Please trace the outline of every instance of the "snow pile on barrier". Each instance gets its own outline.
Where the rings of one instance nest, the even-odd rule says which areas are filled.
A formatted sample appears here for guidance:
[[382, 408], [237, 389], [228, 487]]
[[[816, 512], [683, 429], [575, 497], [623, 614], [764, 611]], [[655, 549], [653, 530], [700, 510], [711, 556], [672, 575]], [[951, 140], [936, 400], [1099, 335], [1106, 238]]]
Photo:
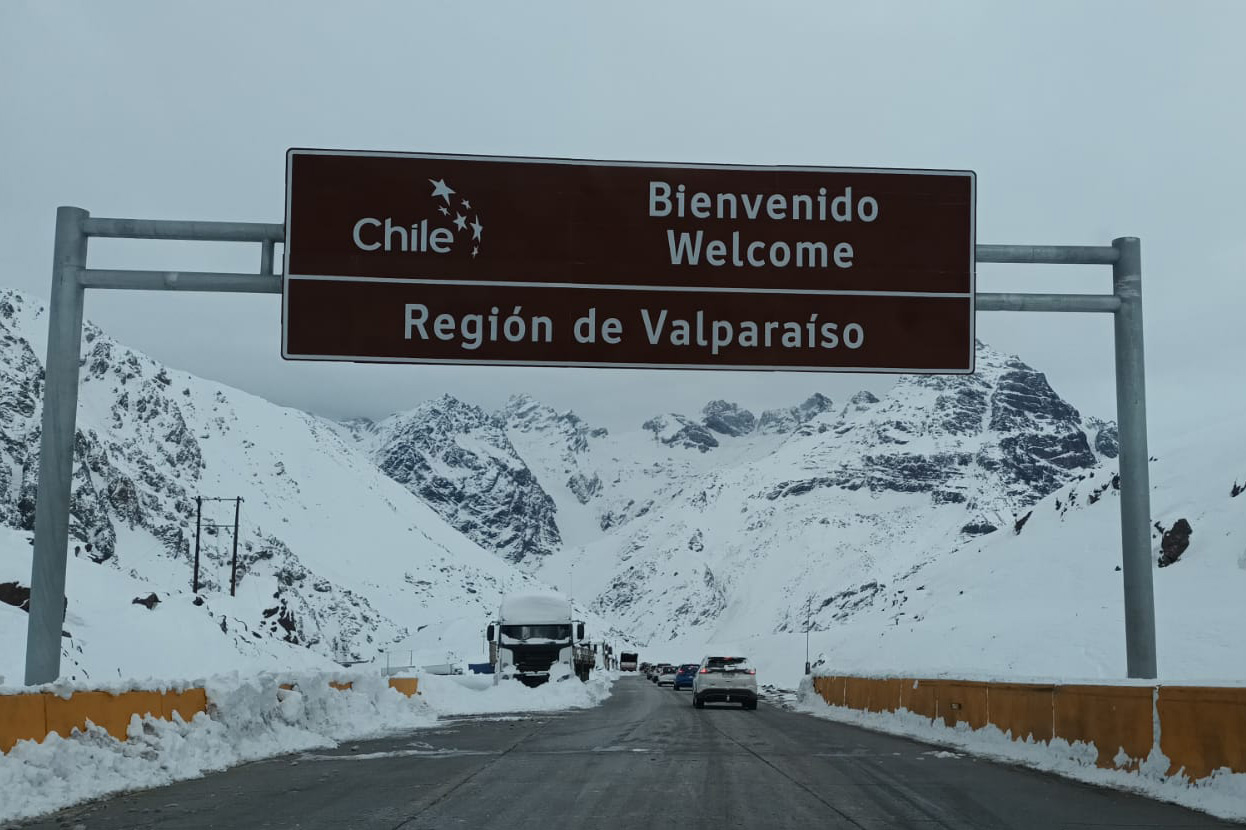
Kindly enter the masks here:
[[[436, 723], [436, 714], [419, 697], [409, 698], [390, 688], [385, 678], [371, 675], [269, 674], [256, 677], [220, 676], [205, 682], [211, 716], [200, 712], [189, 723], [175, 715], [173, 720], [132, 716], [126, 742], [118, 741], [94, 724], [68, 738], [51, 733], [44, 742], [22, 741], [0, 757], [0, 822], [31, 817], [110, 793], [161, 786], [246, 762], [291, 752], [331, 747], [340, 741], [372, 737]], [[329, 686], [330, 679], [353, 682], [353, 689], [343, 692]], [[280, 684], [294, 684], [294, 690], [281, 689]]]
[[1246, 775], [1221, 768], [1205, 778], [1192, 781], [1184, 775], [1167, 775], [1171, 762], [1156, 746], [1136, 771], [1100, 768], [1096, 764], [1100, 750], [1092, 743], [1070, 742], [1057, 738], [1048, 743], [1030, 739], [1016, 740], [992, 724], [974, 731], [964, 722], [952, 727], [905, 709], [894, 712], [871, 712], [827, 704], [814, 689], [810, 678], [801, 681], [796, 709], [821, 718], [940, 745], [961, 749], [980, 757], [1019, 764], [1088, 783], [1132, 792], [1233, 820], [1246, 820]]
[[492, 675], [420, 676], [420, 693], [427, 703], [441, 715], [464, 715], [548, 711], [588, 708], [601, 704], [611, 693], [611, 686], [618, 676], [616, 672], [595, 671], [588, 682], [579, 682], [575, 677], [530, 688], [517, 681], [507, 680], [494, 685]]

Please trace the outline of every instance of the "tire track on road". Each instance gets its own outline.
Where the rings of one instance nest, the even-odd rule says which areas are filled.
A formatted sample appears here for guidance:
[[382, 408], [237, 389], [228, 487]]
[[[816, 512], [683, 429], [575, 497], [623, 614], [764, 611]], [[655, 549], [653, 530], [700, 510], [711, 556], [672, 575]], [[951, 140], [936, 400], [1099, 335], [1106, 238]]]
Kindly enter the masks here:
[[503, 750], [495, 755], [491, 760], [462, 778], [421, 808], [417, 812], [394, 825], [390, 830], [400, 830], [418, 819], [432, 809], [444, 802], [464, 786], [471, 782], [500, 762], [521, 744], [546, 727], [549, 721], [542, 721]]
[[867, 830], [869, 829], [859, 821], [846, 813], [813, 789], [786, 772], [754, 749], [718, 727], [713, 721], [707, 721], [710, 727], [729, 742], [740, 748], [820, 803], [851, 826]]

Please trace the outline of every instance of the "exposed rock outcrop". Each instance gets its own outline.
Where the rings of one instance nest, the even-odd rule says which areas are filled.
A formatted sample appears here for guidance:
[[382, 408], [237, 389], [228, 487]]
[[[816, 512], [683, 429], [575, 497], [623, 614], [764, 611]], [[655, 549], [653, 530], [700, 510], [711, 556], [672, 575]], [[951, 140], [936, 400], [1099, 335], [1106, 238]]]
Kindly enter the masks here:
[[1161, 543], [1161, 554], [1158, 561], [1159, 568], [1166, 567], [1178, 561], [1182, 555], [1189, 547], [1192, 528], [1187, 519], [1181, 518], [1175, 522], [1171, 528], [1163, 532]]

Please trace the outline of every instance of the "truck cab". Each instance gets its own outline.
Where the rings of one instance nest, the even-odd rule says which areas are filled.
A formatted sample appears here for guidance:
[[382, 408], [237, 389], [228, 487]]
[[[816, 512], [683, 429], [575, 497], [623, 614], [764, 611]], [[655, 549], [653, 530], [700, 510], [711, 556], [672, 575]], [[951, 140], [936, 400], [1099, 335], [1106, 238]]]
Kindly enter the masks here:
[[494, 682], [516, 679], [528, 686], [538, 686], [550, 680], [562, 680], [574, 675], [585, 681], [596, 659], [592, 649], [584, 643], [584, 622], [574, 621], [571, 601], [555, 595], [515, 595], [504, 598], [496, 621], [488, 626], [486, 632], [490, 650], [490, 661], [494, 667]]

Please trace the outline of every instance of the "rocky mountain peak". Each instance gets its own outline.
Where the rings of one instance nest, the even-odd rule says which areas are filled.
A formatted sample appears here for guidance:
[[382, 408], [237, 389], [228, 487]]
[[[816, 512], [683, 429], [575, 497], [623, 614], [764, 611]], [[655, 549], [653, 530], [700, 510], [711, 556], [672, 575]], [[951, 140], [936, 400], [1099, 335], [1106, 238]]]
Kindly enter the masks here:
[[552, 408], [545, 405], [526, 393], [511, 395], [498, 413], [499, 417], [512, 426], [528, 424], [547, 419], [556, 414]]
[[829, 411], [832, 407], [833, 403], [830, 398], [820, 393], [814, 393], [796, 408], [807, 419]]
[[[514, 448], [506, 432], [507, 418], [502, 412], [495, 416], [450, 395], [444, 395], [380, 422], [369, 439], [372, 457], [383, 472], [418, 496], [457, 529], [482, 546], [494, 550], [513, 563], [548, 554], [562, 542], [555, 518], [556, 506]], [[535, 402], [513, 401], [506, 411], [516, 416], [535, 412]]]
[[832, 400], [821, 393], [815, 393], [800, 404], [785, 408], [765, 410], [757, 423], [757, 431], [768, 434], [783, 434], [790, 433], [832, 408]]
[[571, 452], [584, 452], [590, 438], [606, 436], [609, 432], [604, 428], [592, 428], [572, 410], [560, 412], [525, 393], [512, 396], [496, 416], [509, 429], [525, 432], [546, 431], [563, 434]]
[[706, 404], [702, 411], [703, 418], [702, 423], [705, 427], [715, 432], [729, 436], [738, 437], [751, 433], [756, 426], [757, 420], [753, 413], [735, 403], [722, 400], [715, 400]]
[[875, 395], [867, 390], [862, 390], [852, 396], [842, 412], [845, 417], [851, 413], [858, 413], [867, 411], [869, 408], [880, 402], [880, 399]]
[[704, 425], [677, 413], [670, 413], [656, 416], [642, 423], [643, 429], [652, 433], [655, 440], [670, 447], [694, 449], [704, 453], [719, 446], [719, 442]]
[[1115, 459], [1119, 454], [1119, 438], [1117, 425], [1113, 422], [1100, 419], [1092, 416], [1086, 419], [1085, 425], [1095, 451], [1104, 458]]

